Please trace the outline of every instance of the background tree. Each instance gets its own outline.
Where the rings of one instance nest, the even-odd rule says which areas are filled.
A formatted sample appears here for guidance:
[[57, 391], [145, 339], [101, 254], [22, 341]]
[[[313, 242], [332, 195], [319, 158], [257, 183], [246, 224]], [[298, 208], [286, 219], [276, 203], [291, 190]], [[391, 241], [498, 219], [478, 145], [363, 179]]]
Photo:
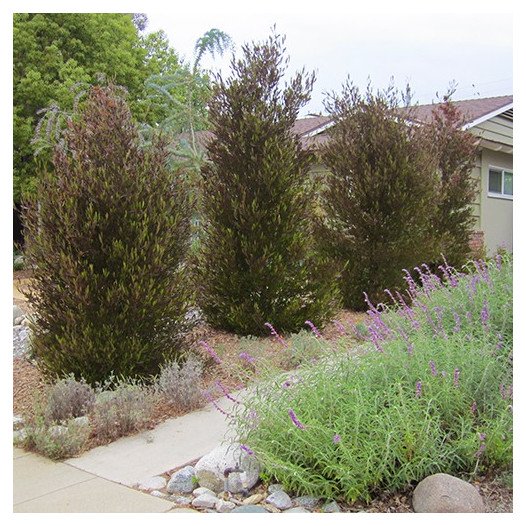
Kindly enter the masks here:
[[45, 373], [63, 375], [71, 373], [92, 383], [105, 380], [111, 374], [126, 376], [143, 376], [157, 373], [161, 364], [180, 355], [182, 343], [188, 324], [186, 318], [190, 302], [185, 266], [190, 234], [190, 208], [184, 187], [167, 167], [168, 149], [160, 137], [147, 149], [140, 147], [139, 134], [122, 93], [115, 88], [93, 87], [76, 120], [69, 120], [63, 143], [56, 147], [53, 161], [54, 173], [45, 175], [38, 187], [38, 198], [33, 198], [25, 210], [26, 238], [26, 261], [33, 274], [28, 297], [35, 315], [32, 350]]
[[134, 116], [141, 122], [152, 116], [145, 104], [144, 83], [147, 77], [155, 73], [176, 71], [180, 66], [176, 54], [169, 46], [166, 35], [160, 32], [144, 36], [140, 34], [139, 27], [144, 28], [147, 21], [144, 16], [140, 22], [130, 14], [40, 13], [36, 14], [14, 14], [13, 52], [14, 112], [14, 200], [19, 203], [23, 192], [34, 190], [37, 179], [37, 169], [34, 161], [31, 141], [39, 116], [37, 112], [54, 104], [64, 110], [71, 110], [76, 93], [75, 86], [95, 83], [97, 74], [104, 74], [116, 83], [126, 87]]
[[478, 184], [471, 174], [477, 157], [477, 139], [471, 132], [462, 129], [466, 118], [455, 105], [451, 98], [453, 92], [449, 92], [444, 98], [443, 102], [433, 109], [431, 122], [427, 128], [429, 132], [429, 144], [435, 148], [438, 161], [438, 167], [440, 175], [440, 184], [437, 196], [437, 211], [435, 221], [435, 230], [440, 238], [439, 250], [446, 258], [450, 265], [460, 268], [466, 261], [470, 255], [469, 243], [474, 221], [471, 205], [474, 201]]
[[375, 304], [388, 298], [383, 289], [403, 288], [402, 269], [433, 260], [437, 253], [437, 242], [433, 230], [436, 213], [437, 166], [436, 157], [428, 144], [428, 137], [423, 128], [413, 122], [410, 108], [401, 113], [399, 96], [393, 88], [375, 94], [370, 86], [363, 95], [347, 80], [340, 94], [331, 94], [326, 101], [326, 109], [336, 125], [329, 130], [330, 139], [320, 153], [323, 161], [329, 169], [323, 199], [324, 216], [320, 224], [320, 238], [326, 241], [325, 248], [334, 259], [346, 265], [341, 281], [344, 302], [347, 307], [361, 309], [365, 308], [364, 291]]
[[208, 147], [210, 163], [203, 168], [203, 236], [197, 269], [196, 285], [200, 294], [200, 304], [209, 322], [214, 326], [244, 334], [266, 333], [265, 322], [271, 322], [278, 330], [293, 331], [302, 328], [307, 318], [322, 326], [338, 301], [334, 273], [316, 253], [312, 227], [313, 191], [308, 174], [312, 153], [303, 150], [299, 138], [292, 130], [300, 108], [308, 101], [315, 75], [299, 72], [287, 83], [283, 78], [289, 60], [284, 57], [284, 38], [273, 34], [266, 42], [243, 46], [241, 59], [231, 61], [231, 76], [224, 80], [219, 74], [209, 106], [209, 116], [214, 136]]

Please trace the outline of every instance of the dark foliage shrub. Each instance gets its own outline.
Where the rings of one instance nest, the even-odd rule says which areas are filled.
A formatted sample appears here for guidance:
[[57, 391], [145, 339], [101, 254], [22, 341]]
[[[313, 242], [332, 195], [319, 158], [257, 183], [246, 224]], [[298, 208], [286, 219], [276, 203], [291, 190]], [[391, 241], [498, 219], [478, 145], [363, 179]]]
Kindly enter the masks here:
[[199, 407], [203, 400], [200, 384], [202, 378], [203, 368], [203, 363], [192, 354], [181, 365], [175, 360], [163, 368], [157, 382], [158, 391], [171, 402], [182, 409], [193, 409]]
[[54, 152], [54, 173], [44, 177], [36, 198], [25, 207], [26, 258], [34, 277], [28, 297], [36, 314], [34, 328], [33, 351], [41, 367], [48, 373], [62, 375], [72, 373], [92, 384], [104, 380], [111, 374], [127, 377], [157, 374], [162, 363], [177, 356], [187, 327], [189, 292], [185, 279], [185, 258], [188, 250], [190, 229], [190, 207], [185, 189], [166, 166], [168, 150], [160, 137], [147, 149], [140, 149], [138, 133], [122, 93], [113, 87], [94, 87], [90, 91], [79, 116], [69, 121], [63, 143]]
[[59, 422], [85, 415], [91, 411], [95, 401], [95, 390], [84, 381], [77, 381], [72, 375], [60, 380], [50, 388], [47, 398], [46, 411], [46, 422]]
[[346, 266], [340, 283], [345, 306], [357, 309], [365, 309], [363, 292], [367, 291], [374, 304], [385, 300], [385, 288], [402, 288], [403, 282], [400, 270], [406, 268], [411, 269], [419, 263], [432, 260], [438, 253], [437, 239], [432, 234], [437, 207], [436, 200], [438, 180], [436, 156], [429, 146], [429, 138], [423, 127], [414, 123], [410, 109], [401, 116], [398, 94], [392, 89], [376, 93], [369, 87], [363, 96], [348, 80], [340, 94], [331, 94], [326, 103], [326, 108], [336, 125], [329, 130], [330, 139], [321, 151], [321, 158], [330, 171], [327, 176], [323, 199], [324, 216], [320, 222], [320, 237], [325, 243], [326, 252]]
[[333, 268], [317, 254], [312, 229], [314, 194], [308, 173], [312, 160], [312, 153], [303, 149], [299, 138], [292, 130], [300, 109], [309, 98], [315, 76], [299, 72], [288, 83], [284, 83], [286, 60], [284, 56], [284, 38], [273, 34], [267, 41], [243, 46], [241, 59], [231, 61], [232, 74], [226, 80], [218, 76], [209, 108], [209, 117], [215, 137], [210, 141], [208, 150], [210, 163], [203, 168], [203, 232], [198, 259], [197, 285], [200, 295], [200, 304], [209, 322], [214, 326], [242, 334], [266, 334], [265, 322], [270, 322], [280, 331], [294, 331], [303, 327], [307, 318], [322, 326], [333, 311], [337, 297]]
[[477, 182], [471, 175], [477, 155], [476, 137], [462, 128], [466, 118], [454, 104], [447, 95], [443, 102], [433, 109], [432, 120], [426, 128], [429, 134], [429, 144], [434, 147], [437, 156], [440, 181], [436, 199], [437, 207], [434, 223], [434, 228], [439, 240], [439, 250], [446, 258], [448, 263], [459, 268], [465, 263], [471, 255], [480, 256], [480, 254], [470, 254], [469, 243], [474, 221], [471, 205], [474, 201], [477, 186]]

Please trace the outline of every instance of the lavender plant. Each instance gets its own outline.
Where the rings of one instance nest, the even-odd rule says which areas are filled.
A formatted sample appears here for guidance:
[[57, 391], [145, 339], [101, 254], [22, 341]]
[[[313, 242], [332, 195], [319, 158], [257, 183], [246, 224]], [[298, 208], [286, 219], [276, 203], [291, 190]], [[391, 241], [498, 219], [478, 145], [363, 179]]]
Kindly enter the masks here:
[[236, 405], [231, 416], [240, 441], [263, 463], [265, 479], [278, 481], [289, 491], [351, 501], [372, 498], [378, 491], [403, 489], [429, 475], [440, 471], [467, 477], [489, 469], [510, 469], [512, 461], [512, 287], [512, 260], [503, 258], [484, 264], [476, 261], [459, 273], [448, 267], [446, 282], [423, 268], [423, 286], [410, 282], [412, 305], [398, 298], [398, 308], [369, 304], [370, 326], [369, 338], [360, 357], [350, 352], [329, 352], [330, 345], [314, 336], [327, 350], [318, 361], [302, 366], [285, 380], [283, 375], [275, 375], [249, 394], [242, 405]]

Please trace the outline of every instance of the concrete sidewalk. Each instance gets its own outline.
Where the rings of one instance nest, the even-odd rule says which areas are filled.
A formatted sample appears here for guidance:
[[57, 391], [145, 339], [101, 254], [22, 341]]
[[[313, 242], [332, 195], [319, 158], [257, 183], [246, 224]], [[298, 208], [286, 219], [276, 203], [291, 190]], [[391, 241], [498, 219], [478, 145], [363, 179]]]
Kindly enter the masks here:
[[[103, 478], [129, 486], [133, 486], [172, 469], [186, 465], [198, 459], [220, 444], [228, 435], [228, 419], [212, 405], [212, 403], [199, 410], [164, 422], [152, 430], [118, 440], [105, 446], [96, 447], [79, 457], [64, 461], [70, 466], [75, 467]], [[225, 398], [216, 401], [226, 413], [232, 408], [233, 402]]]
[[13, 464], [13, 511], [17, 513], [64, 512], [68, 513], [85, 512], [169, 512], [175, 506], [171, 502], [148, 495], [59, 462], [54, 462], [48, 459], [15, 448]]
[[[193, 462], [220, 444], [228, 435], [228, 419], [210, 403], [201, 410], [164, 422], [153, 430], [120, 439], [108, 445], [96, 448], [79, 457], [60, 462], [54, 462], [41, 456], [18, 449], [14, 449], [14, 512], [172, 512], [193, 511], [175, 507], [170, 501], [151, 496], [126, 486], [134, 486], [152, 477]], [[229, 412], [234, 403], [225, 398], [216, 401], [224, 411]]]

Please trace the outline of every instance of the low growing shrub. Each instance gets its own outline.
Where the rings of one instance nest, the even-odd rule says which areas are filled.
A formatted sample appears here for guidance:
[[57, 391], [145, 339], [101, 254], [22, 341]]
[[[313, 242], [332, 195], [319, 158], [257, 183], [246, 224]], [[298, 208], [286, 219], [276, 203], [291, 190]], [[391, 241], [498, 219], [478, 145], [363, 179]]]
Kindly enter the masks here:
[[137, 383], [128, 383], [121, 381], [116, 384], [112, 390], [108, 389], [101, 390], [97, 393], [96, 400], [91, 416], [91, 420], [95, 435], [102, 441], [112, 441], [120, 437], [127, 435], [145, 428], [149, 421], [154, 401], [154, 397], [151, 390]]
[[[445, 285], [429, 272], [422, 287], [412, 289], [413, 305], [384, 310], [370, 305], [369, 341], [360, 356], [347, 352], [330, 353], [329, 342], [317, 363], [302, 366], [294, 372], [295, 381], [285, 381], [287, 375], [276, 375], [248, 394], [243, 405], [237, 405], [234, 421], [240, 441], [262, 462], [265, 477], [280, 482], [288, 491], [350, 501], [372, 498], [378, 491], [403, 489], [438, 471], [466, 477], [487, 469], [511, 469], [513, 430], [512, 400], [511, 333], [512, 305], [511, 294], [512, 262], [504, 257], [484, 266], [474, 262], [474, 272], [461, 274], [448, 270], [451, 281]], [[457, 325], [454, 313], [464, 316], [467, 311], [471, 315]]]
[[163, 368], [157, 381], [157, 387], [158, 391], [174, 404], [183, 409], [193, 409], [199, 407], [203, 400], [200, 386], [203, 370], [203, 363], [193, 355], [190, 355], [181, 366], [176, 360]]
[[65, 421], [76, 417], [83, 416], [90, 412], [95, 402], [95, 390], [84, 381], [79, 381], [75, 380], [74, 375], [69, 376], [60, 380], [49, 389], [47, 396], [47, 400], [45, 414], [46, 422], [51, 423]]
[[18, 444], [26, 449], [34, 451], [54, 460], [73, 457], [82, 452], [87, 442], [90, 435], [90, 428], [77, 422], [73, 419], [63, 422], [63, 425], [49, 424], [46, 420], [43, 415], [38, 415], [25, 427], [25, 436]]

